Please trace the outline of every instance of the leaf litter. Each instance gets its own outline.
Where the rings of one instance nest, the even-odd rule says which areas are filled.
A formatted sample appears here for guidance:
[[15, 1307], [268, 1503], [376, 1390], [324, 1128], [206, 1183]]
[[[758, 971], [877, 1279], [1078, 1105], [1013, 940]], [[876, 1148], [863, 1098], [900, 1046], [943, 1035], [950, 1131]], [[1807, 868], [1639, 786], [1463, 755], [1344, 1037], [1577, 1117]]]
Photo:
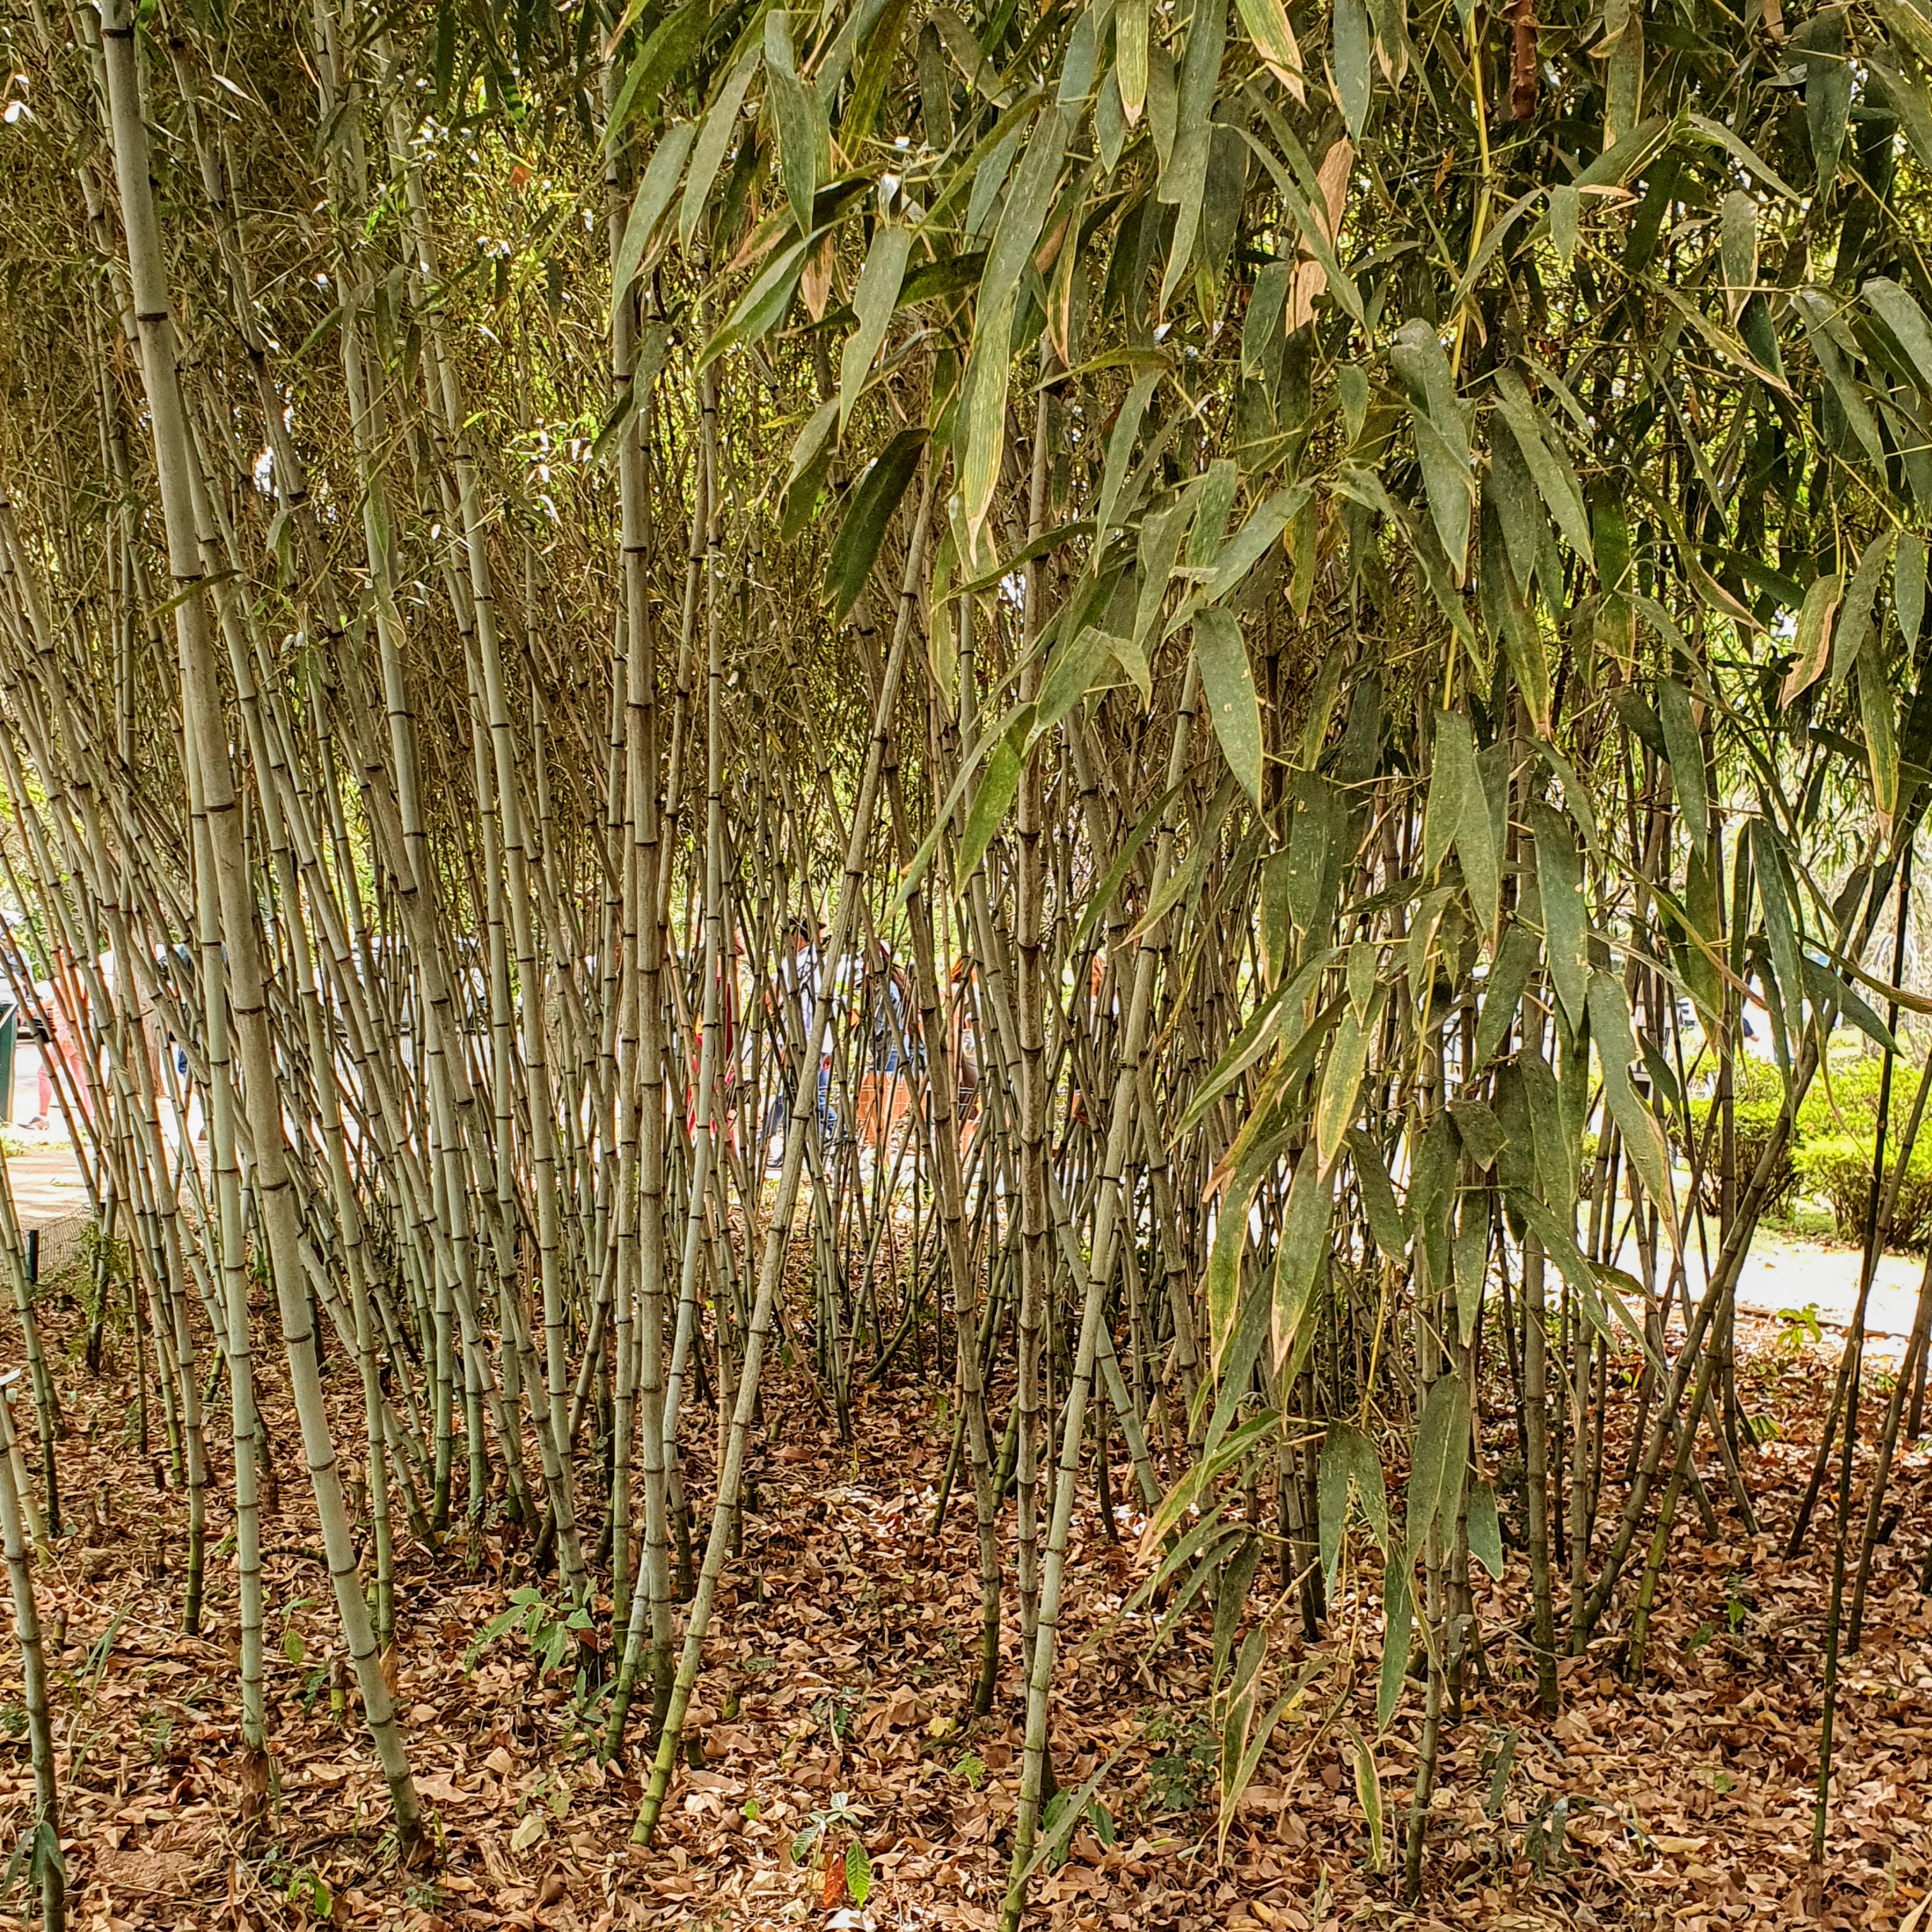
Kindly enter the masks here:
[[[70, 1532], [34, 1570], [54, 1685], [70, 1922], [88, 1932], [370, 1926], [406, 1932], [615, 1932], [617, 1928], [994, 1928], [1004, 1883], [1022, 1755], [1018, 1628], [1010, 1590], [999, 1700], [986, 1720], [967, 1708], [979, 1602], [970, 1498], [931, 1533], [950, 1426], [916, 1386], [855, 1389], [852, 1442], [843, 1444], [798, 1376], [769, 1381], [741, 1556], [729, 1564], [671, 1803], [650, 1850], [629, 1843], [646, 1758], [637, 1723], [620, 1763], [596, 1760], [610, 1604], [560, 1643], [548, 1612], [478, 1642], [518, 1588], [540, 1607], [554, 1585], [494, 1517], [454, 1528], [440, 1555], [401, 1538], [397, 1554], [398, 1646], [386, 1661], [436, 1843], [428, 1864], [400, 1864], [330, 1607], [305, 1484], [284, 1479], [265, 1526], [272, 1774], [254, 1797], [233, 1708], [235, 1607], [227, 1468], [212, 1457], [204, 1636], [178, 1630], [186, 1502], [167, 1478], [159, 1417], [143, 1461], [125, 1372], [89, 1378], [63, 1352], [62, 1474]], [[1030, 1923], [1095, 1928], [1338, 1932], [1344, 1924], [1719, 1928], [1801, 1922], [1913, 1932], [1932, 1924], [1932, 1628], [1914, 1576], [1932, 1520], [1932, 1448], [1903, 1453], [1860, 1651], [1846, 1660], [1823, 1898], [1806, 1887], [1831, 1532], [1828, 1499], [1799, 1558], [1781, 1552], [1820, 1430], [1828, 1359], [1741, 1324], [1739, 1372], [1768, 1436], [1744, 1461], [1762, 1533], [1709, 1540], [1694, 1511], [1682, 1512], [1640, 1688], [1623, 1682], [1620, 1628], [1562, 1663], [1561, 1714], [1536, 1714], [1519, 1490], [1502, 1484], [1503, 1576], [1473, 1571], [1480, 1651], [1442, 1754], [1420, 1907], [1399, 1906], [1396, 1880], [1421, 1725], [1418, 1687], [1376, 1733], [1378, 1593], [1358, 1573], [1313, 1645], [1278, 1618], [1265, 1671], [1314, 1679], [1274, 1730], [1216, 1856], [1221, 1718], [1211, 1609], [1193, 1612], [1150, 1649], [1165, 1602], [1130, 1610], [1138, 1519], [1124, 1507], [1110, 1538], [1084, 1486], [1075, 1527], [1054, 1706], [1053, 1770], [1064, 1792], [1102, 1775], [1036, 1880]], [[0, 1664], [0, 1844], [18, 1837], [32, 1792], [14, 1648]], [[292, 1409], [272, 1364], [260, 1398], [284, 1476], [298, 1451]], [[710, 1480], [704, 1430], [692, 1429], [683, 1473], [700, 1521]], [[325, 1377], [348, 1442], [360, 1394], [339, 1360]], [[1631, 1420], [1628, 1397], [1613, 1415], [1606, 1496]], [[1264, 1573], [1249, 1594], [1250, 1623], [1282, 1594]], [[1708, 1438], [1699, 1460], [1724, 1494]]]

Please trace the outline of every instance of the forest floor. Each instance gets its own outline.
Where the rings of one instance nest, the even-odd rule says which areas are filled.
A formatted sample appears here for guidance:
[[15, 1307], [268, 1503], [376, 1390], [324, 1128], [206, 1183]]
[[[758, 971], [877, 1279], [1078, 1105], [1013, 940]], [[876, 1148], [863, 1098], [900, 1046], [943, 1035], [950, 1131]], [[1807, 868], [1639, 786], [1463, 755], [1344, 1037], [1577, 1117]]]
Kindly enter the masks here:
[[[965, 1708], [978, 1601], [970, 1506], [930, 1529], [950, 1431], [932, 1394], [916, 1384], [856, 1391], [851, 1443], [842, 1444], [800, 1374], [773, 1370], [752, 1466], [757, 1495], [727, 1580], [694, 1715], [702, 1768], [682, 1766], [655, 1846], [632, 1846], [640, 1758], [600, 1768], [594, 1748], [600, 1657], [546, 1677], [526, 1635], [513, 1630], [466, 1659], [512, 1588], [533, 1582], [520, 1535], [490, 1518], [434, 1553], [404, 1537], [398, 1552], [398, 1646], [392, 1663], [418, 1787], [435, 1825], [434, 1862], [404, 1870], [386, 1833], [387, 1802], [349, 1691], [278, 1356], [257, 1355], [280, 1492], [266, 1530], [273, 1788], [264, 1826], [243, 1831], [228, 1456], [212, 1416], [208, 1608], [198, 1640], [180, 1634], [185, 1501], [165, 1483], [166, 1435], [155, 1404], [144, 1456], [124, 1330], [97, 1376], [80, 1360], [85, 1318], [55, 1281], [42, 1302], [68, 1430], [59, 1461], [68, 1532], [35, 1571], [55, 1693], [70, 1924], [86, 1932], [347, 1925], [443, 1932], [475, 1928], [992, 1927], [1004, 1881], [1019, 1770], [1018, 1636], [1009, 1616], [1000, 1699], [990, 1720]], [[1444, 1750], [1420, 1907], [1402, 1909], [1396, 1872], [1421, 1722], [1418, 1684], [1374, 1748], [1386, 1837], [1379, 1861], [1358, 1793], [1350, 1727], [1372, 1739], [1378, 1622], [1345, 1588], [1317, 1645], [1280, 1617], [1280, 1676], [1321, 1658], [1308, 1692], [1283, 1719], [1218, 1852], [1211, 1618], [1198, 1615], [1152, 1653], [1154, 1616], [1126, 1614], [1138, 1520], [1123, 1508], [1115, 1544], [1082, 1485], [1052, 1719], [1057, 1774], [1070, 1789], [1100, 1770], [1097, 1808], [1036, 1885], [1034, 1924], [1336, 1932], [1350, 1924], [1719, 1928], [1798, 1922], [1932, 1932], [1932, 1627], [1913, 1580], [1932, 1528], [1932, 1445], [1910, 1451], [1894, 1478], [1900, 1518], [1880, 1552], [1862, 1651], [1847, 1660], [1822, 1915], [1805, 1895], [1832, 1523], [1828, 1498], [1801, 1558], [1782, 1550], [1815, 1447], [1837, 1347], [1768, 1322], [1743, 1328], [1739, 1382], [1767, 1438], [1745, 1461], [1762, 1533], [1742, 1534], [1712, 1453], [1701, 1458], [1724, 1534], [1713, 1542], [1687, 1501], [1662, 1592], [1642, 1685], [1621, 1681], [1624, 1606], [1586, 1657], [1564, 1663], [1561, 1715], [1538, 1718], [1529, 1693], [1525, 1566], [1514, 1546], [1501, 1583], [1477, 1577], [1486, 1682], [1472, 1682]], [[0, 1854], [13, 1846], [32, 1791], [11, 1640], [0, 1654]], [[1520, 1524], [1511, 1423], [1490, 1420], [1507, 1537]], [[344, 1445], [359, 1433], [358, 1384], [338, 1350], [326, 1373]], [[709, 1477], [700, 1418], [687, 1476], [702, 1520]], [[848, 1834], [866, 1850], [858, 1900], [845, 1876]], [[1612, 1442], [1605, 1507], [1622, 1502], [1621, 1450]], [[1876, 1364], [1866, 1381], [1867, 1434], [1886, 1385]], [[1131, 1469], [1116, 1456], [1113, 1494], [1130, 1494]]]

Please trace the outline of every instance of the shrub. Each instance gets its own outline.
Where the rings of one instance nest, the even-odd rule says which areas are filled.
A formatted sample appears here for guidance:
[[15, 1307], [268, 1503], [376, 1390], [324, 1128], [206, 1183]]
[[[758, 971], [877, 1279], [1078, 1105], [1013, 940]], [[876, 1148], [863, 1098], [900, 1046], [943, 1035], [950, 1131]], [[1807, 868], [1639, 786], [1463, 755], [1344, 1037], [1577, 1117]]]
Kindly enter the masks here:
[[[1832, 1206], [1836, 1226], [1847, 1239], [1862, 1240], [1882, 1069], [1881, 1058], [1870, 1054], [1835, 1068], [1820, 1069], [1798, 1109], [1793, 1131], [1767, 1198], [1766, 1208], [1774, 1214], [1787, 1206], [1795, 1191], [1825, 1196]], [[1742, 1058], [1734, 1066], [1733, 1129], [1740, 1185], [1748, 1179], [1774, 1134], [1783, 1108], [1784, 1079], [1774, 1064]], [[1922, 1127], [1921, 1147], [1901, 1187], [1894, 1223], [1894, 1240], [1916, 1245], [1932, 1232], [1922, 1223], [1932, 1214], [1932, 1204], [1916, 1219], [1912, 1210], [1918, 1163], [1932, 1161], [1932, 1132]], [[1916, 1084], [1908, 1066], [1894, 1066], [1888, 1165], [1908, 1124]], [[1688, 1142], [1674, 1121], [1672, 1134], [1677, 1154], [1688, 1162], [1702, 1140], [1715, 1099], [1707, 1098], [1690, 1103], [1691, 1132]], [[1713, 1142], [1701, 1190], [1706, 1212], [1718, 1211], [1720, 1190], [1718, 1150]]]
[[[1870, 1202], [1874, 1148], [1873, 1133], [1840, 1131], [1808, 1137], [1798, 1150], [1795, 1162], [1797, 1180], [1806, 1192], [1821, 1196], [1831, 1204], [1836, 1233], [1844, 1240], [1862, 1240]], [[1932, 1136], [1922, 1131], [1910, 1156], [1895, 1205], [1891, 1240], [1894, 1246], [1920, 1249], [1932, 1235]], [[1887, 1172], [1896, 1163], [1896, 1142], [1887, 1145]]]
[[[1752, 1060], [1738, 1063], [1732, 1106], [1732, 1125], [1740, 1187], [1748, 1181], [1772, 1139], [1783, 1110], [1783, 1082], [1776, 1069]], [[1705, 1141], [1706, 1124], [1717, 1103], [1714, 1097], [1690, 1102], [1691, 1131], [1688, 1143], [1682, 1133], [1680, 1116], [1673, 1116], [1672, 1137], [1678, 1154], [1688, 1165]], [[1706, 1212], [1715, 1214], [1720, 1206], [1720, 1147], [1714, 1131], [1706, 1152], [1706, 1165], [1700, 1188]], [[1766, 1197], [1766, 1208], [1774, 1213], [1785, 1203], [1797, 1181], [1789, 1143]], [[1800, 1133], [1804, 1114], [1800, 1109]]]
[[[1798, 1127], [1800, 1140], [1870, 1129], [1876, 1120], [1883, 1060], [1876, 1054], [1869, 1054], [1834, 1069], [1827, 1060], [1814, 1078], [1798, 1112]], [[1909, 1118], [1914, 1085], [1910, 1066], [1895, 1064], [1891, 1105], [1894, 1130], [1901, 1132]]]

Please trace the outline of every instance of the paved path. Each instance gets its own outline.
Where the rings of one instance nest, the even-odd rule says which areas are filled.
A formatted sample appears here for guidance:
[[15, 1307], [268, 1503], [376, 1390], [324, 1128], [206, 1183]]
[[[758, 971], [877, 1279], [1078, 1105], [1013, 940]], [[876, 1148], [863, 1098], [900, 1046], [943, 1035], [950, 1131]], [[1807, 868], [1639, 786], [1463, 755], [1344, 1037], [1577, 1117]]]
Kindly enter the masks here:
[[[1824, 1329], [1848, 1330], [1856, 1312], [1862, 1257], [1857, 1247], [1802, 1240], [1761, 1223], [1740, 1272], [1736, 1300], [1741, 1312], [1769, 1319], [1808, 1312]], [[1902, 1356], [1912, 1325], [1926, 1264], [1922, 1255], [1891, 1252], [1881, 1256], [1868, 1304], [1865, 1324], [1870, 1353], [1895, 1359]], [[1694, 1299], [1701, 1294], [1706, 1276], [1695, 1229], [1687, 1229], [1686, 1274]], [[1641, 1262], [1634, 1242], [1627, 1241], [1616, 1264], [1641, 1280]], [[1715, 1257], [1717, 1239], [1714, 1226], [1708, 1231], [1712, 1258]], [[1667, 1250], [1659, 1256], [1660, 1277], [1668, 1265]]]
[[[1862, 1257], [1856, 1249], [1826, 1246], [1783, 1237], [1774, 1230], [1760, 1229], [1739, 1278], [1738, 1305], [1750, 1312], [1773, 1316], [1815, 1304], [1820, 1322], [1827, 1327], [1848, 1327], [1854, 1313]], [[1924, 1256], [1890, 1252], [1881, 1257], [1868, 1307], [1866, 1326], [1875, 1343], [1892, 1343], [1886, 1352], [1900, 1354], [1913, 1322], [1926, 1264]]]
[[57, 1142], [48, 1136], [44, 1148], [36, 1145], [34, 1152], [8, 1156], [5, 1166], [20, 1222], [23, 1229], [89, 1212], [88, 1196], [71, 1150], [63, 1138]]
[[[1760, 1227], [1740, 1277], [1737, 1299], [1741, 1310], [1772, 1319], [1784, 1312], [1814, 1308], [1822, 1326], [1841, 1329], [1849, 1327], [1856, 1304], [1861, 1258], [1856, 1250], [1796, 1240], [1772, 1228]], [[23, 1136], [34, 1150], [9, 1156], [6, 1164], [21, 1227], [43, 1228], [45, 1238], [68, 1236], [89, 1208], [86, 1191], [64, 1133]], [[1924, 1263], [1920, 1256], [1894, 1253], [1882, 1256], [1868, 1312], [1868, 1330], [1876, 1354], [1900, 1355], [1913, 1321]], [[1701, 1288], [1703, 1276], [1694, 1238], [1688, 1268], [1694, 1292]], [[1634, 1272], [1637, 1262], [1634, 1246], [1628, 1246], [1622, 1263]]]
[[40, 1234], [40, 1265], [43, 1274], [66, 1264], [79, 1242], [92, 1211], [88, 1196], [64, 1130], [53, 1135], [23, 1134], [16, 1129], [13, 1138], [15, 1145], [25, 1142], [33, 1151], [7, 1156], [5, 1164], [18, 1222], [24, 1234], [36, 1230]]

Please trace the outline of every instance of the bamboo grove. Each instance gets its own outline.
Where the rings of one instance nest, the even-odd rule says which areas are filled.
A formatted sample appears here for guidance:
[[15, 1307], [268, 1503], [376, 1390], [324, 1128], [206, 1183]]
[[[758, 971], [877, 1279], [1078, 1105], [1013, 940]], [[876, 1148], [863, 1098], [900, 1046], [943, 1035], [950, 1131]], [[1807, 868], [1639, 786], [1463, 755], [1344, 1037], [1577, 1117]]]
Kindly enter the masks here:
[[[283, 1386], [308, 1476], [368, 1748], [406, 1852], [426, 1830], [383, 1667], [404, 1539], [462, 1562], [466, 1525], [514, 1526], [530, 1579], [600, 1621], [617, 1660], [594, 1719], [609, 1753], [648, 1765], [638, 1821], [648, 1842], [679, 1766], [716, 1596], [757, 1503], [761, 1376], [803, 1375], [842, 1429], [866, 1378], [920, 1376], [950, 1391], [948, 1508], [975, 1526], [984, 1622], [968, 1645], [976, 1708], [1024, 1711], [1007, 1923], [1017, 1924], [1051, 1807], [1056, 1636], [1075, 1520], [1131, 1504], [1146, 1520], [1142, 1595], [1215, 1622], [1225, 1819], [1285, 1711], [1345, 1688], [1286, 1662], [1290, 1628], [1354, 1619], [1384, 1725], [1420, 1716], [1404, 1882], [1423, 1882], [1426, 1816], [1466, 1670], [1518, 1670], [1553, 1712], [1559, 1660], [1618, 1630], [1641, 1674], [1680, 1513], [1754, 1520], [1730, 1300], [1795, 1113], [1848, 1029], [1883, 1054], [1922, 1004], [1898, 989], [1913, 838], [1932, 766], [1924, 527], [1932, 511], [1931, 15], [1912, 0], [832, 0], [224, 8], [217, 0], [14, 0], [0, 132], [0, 853], [24, 918], [5, 939], [7, 976], [48, 980], [79, 1052], [62, 1076], [104, 1228], [122, 1244], [175, 1479], [188, 1499], [183, 1618], [232, 1631], [249, 1749], [271, 1753], [256, 1390]], [[1856, 1642], [1893, 1450], [1917, 1432], [1924, 1312], [1882, 1422], [1861, 1414], [1856, 1336], [1808, 1533], [1834, 1539], [1816, 1855], [1828, 1826], [1830, 1672]], [[6, 1545], [26, 1644], [34, 1536], [58, 1534], [58, 1418], [6, 1226], [32, 1399], [0, 1468]], [[1782, 1108], [1768, 1140], [1733, 1130], [1748, 998], [1768, 1016]], [[1531, 1628], [1478, 1627], [1471, 1565], [1505, 1560], [1532, 1590]], [[1879, 1470], [1855, 1491], [1848, 1443], [1883, 1432]], [[1605, 1453], [1613, 1402], [1634, 1402], [1628, 1456]]]

